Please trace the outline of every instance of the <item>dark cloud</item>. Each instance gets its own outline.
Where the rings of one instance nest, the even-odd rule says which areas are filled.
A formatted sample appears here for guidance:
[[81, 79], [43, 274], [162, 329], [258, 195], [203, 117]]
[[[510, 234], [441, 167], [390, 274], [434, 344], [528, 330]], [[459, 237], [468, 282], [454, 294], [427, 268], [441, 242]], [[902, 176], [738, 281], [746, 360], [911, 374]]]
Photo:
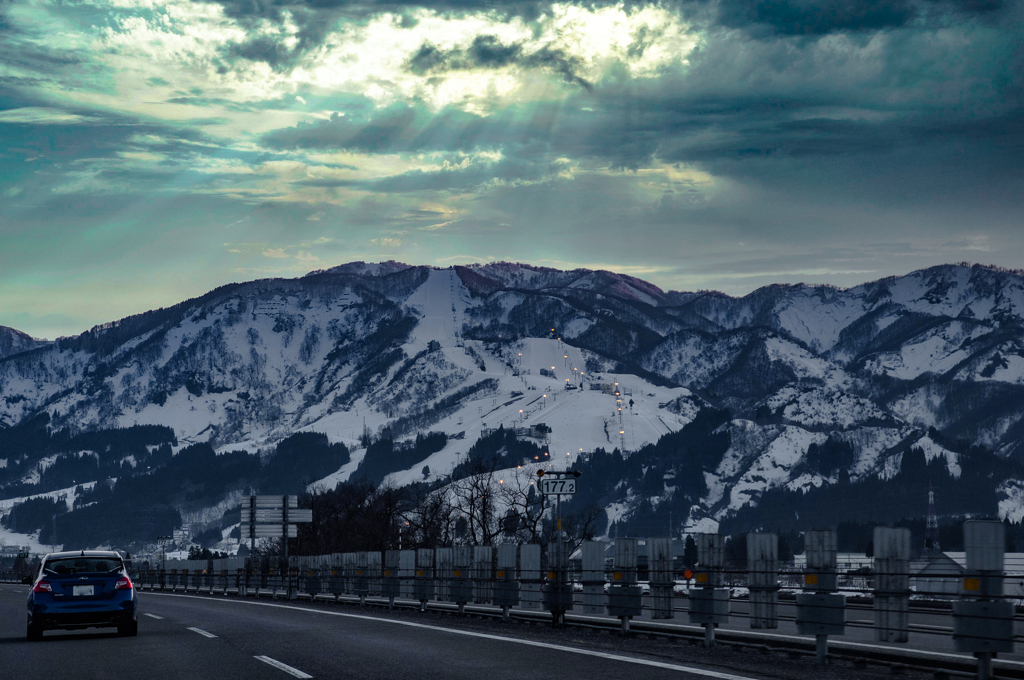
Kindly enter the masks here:
[[719, 23], [729, 27], [741, 27], [760, 26], [765, 31], [786, 35], [818, 35], [841, 31], [854, 31], [875, 30], [905, 25], [916, 13], [912, 0], [828, 0], [824, 2], [816, 2], [796, 0], [760, 1], [738, 0], [722, 0], [719, 5]]
[[589, 89], [593, 85], [577, 73], [583, 68], [580, 60], [563, 51], [545, 46], [529, 53], [524, 42], [504, 44], [494, 35], [476, 36], [468, 47], [443, 50], [426, 42], [407, 62], [407, 69], [419, 75], [432, 75], [447, 72], [479, 68], [498, 69], [513, 65], [528, 69], [544, 69], [558, 74], [567, 82]]
[[802, 35], [817, 36], [840, 32], [868, 32], [902, 27], [914, 23], [931, 23], [936, 25], [949, 15], [983, 15], [995, 12], [1003, 7], [1003, 0], [827, 0], [823, 2], [811, 0], [720, 0], [718, 4], [717, 23], [730, 28], [746, 28], [759, 37], [771, 35]]
[[424, 146], [414, 141], [428, 118], [427, 113], [403, 104], [384, 109], [369, 119], [358, 119], [352, 116], [334, 113], [329, 120], [309, 123], [299, 123], [296, 127], [276, 130], [263, 136], [262, 142], [269, 147], [276, 149], [343, 149], [374, 153], [388, 153], [400, 150], [420, 150]]
[[[350, 0], [197, 0], [221, 5], [227, 15], [239, 21], [242, 26], [254, 33], [262, 28], [265, 21], [278, 26], [284, 25], [286, 18], [298, 27], [295, 44], [286, 45], [271, 37], [260, 35], [226, 47], [221, 57], [219, 68], [221, 73], [229, 72], [234, 62], [239, 59], [266, 63], [276, 70], [287, 71], [294, 67], [303, 56], [323, 45], [327, 35], [341, 22], [360, 22], [383, 13], [390, 13], [399, 17], [399, 26], [411, 29], [417, 22], [409, 13], [410, 9], [426, 8], [449, 14], [487, 11], [493, 17], [506, 21], [521, 19], [531, 22], [540, 17], [551, 4], [550, 0], [509, 2], [498, 0], [429, 0], [414, 2], [399, 0], [371, 0], [367, 2], [354, 2]], [[488, 54], [488, 45], [481, 45], [480, 58], [485, 59], [496, 55]], [[615, 4], [608, 0], [597, 0], [596, 4]]]
[[242, 43], [232, 44], [229, 48], [229, 56], [254, 61], [264, 62], [276, 69], [291, 65], [301, 55], [301, 51], [290, 49], [280, 42], [267, 36], [261, 36]]

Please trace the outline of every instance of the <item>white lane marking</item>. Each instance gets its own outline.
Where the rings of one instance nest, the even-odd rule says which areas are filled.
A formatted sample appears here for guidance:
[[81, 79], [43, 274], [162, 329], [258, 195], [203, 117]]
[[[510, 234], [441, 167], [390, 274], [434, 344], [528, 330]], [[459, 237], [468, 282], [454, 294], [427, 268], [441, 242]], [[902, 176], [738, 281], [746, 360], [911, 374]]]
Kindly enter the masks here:
[[[433, 625], [379, 618], [370, 616], [326, 611], [293, 606], [258, 602], [250, 602], [235, 600], [213, 600], [204, 597], [166, 594], [166, 596], [199, 599], [210, 602], [242, 604], [254, 606], [262, 606], [362, 620], [395, 624], [409, 627], [440, 631], [465, 636], [511, 643], [540, 648], [551, 651], [557, 651], [617, 661], [650, 667], [682, 672], [723, 680], [751, 680], [750, 676], [742, 676], [663, 662], [547, 643], [442, 627]], [[311, 677], [304, 674], [296, 677]]]
[[163, 620], [164, 617], [160, 616], [150, 613], [147, 612], [142, 615], [159, 620]]
[[194, 627], [189, 627], [188, 630], [192, 631], [201, 635], [208, 638], [217, 638], [218, 636], [201, 629]]
[[312, 676], [290, 666], [267, 656], [259, 655], [254, 657], [254, 658], [285, 672], [294, 677], [304, 679], [310, 679]]

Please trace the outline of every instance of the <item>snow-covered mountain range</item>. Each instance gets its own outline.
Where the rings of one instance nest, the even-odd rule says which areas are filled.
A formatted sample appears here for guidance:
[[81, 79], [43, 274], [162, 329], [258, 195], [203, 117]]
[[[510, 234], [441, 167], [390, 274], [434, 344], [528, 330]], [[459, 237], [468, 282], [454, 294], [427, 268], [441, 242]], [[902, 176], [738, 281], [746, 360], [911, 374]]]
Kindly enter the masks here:
[[[223, 286], [199, 298], [97, 327], [81, 335], [44, 344], [0, 326], [0, 428], [12, 428], [46, 412], [51, 430], [85, 431], [148, 424], [173, 427], [177, 448], [208, 441], [218, 451], [264, 452], [296, 431], [319, 432], [350, 447], [352, 460], [323, 482], [346, 480], [360, 463], [367, 434], [408, 438], [433, 430], [449, 435], [445, 447], [390, 478], [398, 485], [446, 474], [480, 437], [500, 426], [534, 437], [556, 459], [574, 462], [581, 452], [620, 449], [627, 456], [692, 423], [700, 412], [728, 412], [718, 431], [729, 436], [724, 452], [700, 470], [688, 469], [686, 459], [663, 471], [667, 482], [652, 493], [623, 487], [603, 498], [612, 520], [627, 518], [641, 503], [671, 499], [675, 475], [702, 474], [704, 485], [676, 522], [706, 528], [759, 499], [766, 489], [813, 489], [845, 479], [891, 478], [899, 472], [904, 453], [916, 447], [958, 479], [966, 446], [982, 446], [1006, 460], [1024, 457], [1024, 274], [979, 266], [943, 265], [846, 289], [827, 286], [772, 285], [737, 298], [714, 292], [667, 292], [636, 278], [603, 271], [564, 271], [510, 263], [435, 268], [392, 263], [351, 263], [295, 279], [271, 279]], [[1001, 513], [1020, 519], [1024, 484], [999, 478]], [[838, 469], [808, 463], [811, 454], [833, 445], [850, 452]], [[43, 461], [9, 485], [37, 478], [49, 462]], [[14, 464], [0, 450], [0, 470]]]
[[4, 326], [0, 326], [0, 359], [11, 355], [29, 350], [47, 344], [47, 341], [37, 340], [26, 334], [15, 329]]

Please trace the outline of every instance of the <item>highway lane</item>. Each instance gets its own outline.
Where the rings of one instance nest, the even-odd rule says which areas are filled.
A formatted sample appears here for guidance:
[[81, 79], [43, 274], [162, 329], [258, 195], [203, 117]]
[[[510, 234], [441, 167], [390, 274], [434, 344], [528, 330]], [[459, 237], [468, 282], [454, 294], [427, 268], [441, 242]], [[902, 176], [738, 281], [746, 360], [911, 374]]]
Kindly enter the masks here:
[[25, 586], [0, 585], [0, 664], [5, 678], [37, 678], [64, 677], [73, 669], [73, 677], [107, 679], [131, 677], [199, 679], [286, 680], [291, 677], [349, 678], [500, 679], [564, 678], [568, 680], [615, 680], [627, 676], [654, 680], [712, 678], [734, 680], [756, 676], [697, 668], [655, 659], [547, 643], [539, 632], [536, 641], [433, 625], [344, 612], [328, 607], [140, 592], [140, 632], [137, 638], [120, 638], [106, 629], [46, 634], [41, 642], [25, 641]]

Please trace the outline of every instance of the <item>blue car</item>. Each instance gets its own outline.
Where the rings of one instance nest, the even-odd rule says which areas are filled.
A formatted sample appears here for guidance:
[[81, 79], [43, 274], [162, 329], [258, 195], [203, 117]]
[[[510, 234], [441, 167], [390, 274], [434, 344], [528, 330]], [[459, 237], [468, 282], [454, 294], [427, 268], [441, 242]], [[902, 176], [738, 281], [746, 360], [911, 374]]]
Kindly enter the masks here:
[[120, 554], [114, 551], [53, 552], [44, 557], [27, 602], [27, 639], [40, 640], [45, 630], [64, 629], [81, 629], [93, 627], [116, 627], [121, 636], [136, 636], [138, 631], [136, 591]]

